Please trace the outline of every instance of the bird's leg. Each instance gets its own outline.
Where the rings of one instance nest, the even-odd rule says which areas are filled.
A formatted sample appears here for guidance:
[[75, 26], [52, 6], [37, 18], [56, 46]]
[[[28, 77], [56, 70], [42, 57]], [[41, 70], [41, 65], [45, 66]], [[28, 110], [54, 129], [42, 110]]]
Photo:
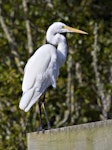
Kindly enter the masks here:
[[44, 96], [42, 103], [42, 106], [44, 110], [45, 115], [48, 127], [48, 129], [51, 129], [50, 120], [49, 122], [48, 115], [46, 110], [45, 97], [45, 93]]
[[40, 123], [38, 130], [38, 131], [42, 131], [43, 129], [42, 116], [41, 108], [42, 102], [39, 101], [38, 103], [39, 109], [39, 111]]

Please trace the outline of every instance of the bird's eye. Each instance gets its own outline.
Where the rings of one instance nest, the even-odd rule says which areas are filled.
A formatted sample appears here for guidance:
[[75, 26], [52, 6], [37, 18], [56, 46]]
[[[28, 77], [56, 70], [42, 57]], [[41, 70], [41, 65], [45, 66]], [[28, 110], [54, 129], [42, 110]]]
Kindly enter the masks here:
[[65, 28], [63, 25], [62, 28]]

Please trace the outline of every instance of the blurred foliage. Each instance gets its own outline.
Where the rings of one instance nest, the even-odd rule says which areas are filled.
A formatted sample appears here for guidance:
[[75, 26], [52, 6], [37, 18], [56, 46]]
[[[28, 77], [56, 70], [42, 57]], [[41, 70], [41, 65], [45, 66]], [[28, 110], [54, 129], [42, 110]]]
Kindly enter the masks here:
[[[72, 57], [74, 63], [80, 62], [82, 75], [82, 86], [77, 79], [74, 65], [72, 71], [73, 77], [74, 95], [74, 105], [72, 106], [74, 111], [72, 112], [71, 117], [73, 119], [72, 123], [69, 119], [63, 124], [58, 125], [63, 119], [66, 111], [68, 110], [67, 101], [67, 63], [61, 68], [60, 72], [60, 76], [57, 81], [57, 89], [49, 88], [46, 96], [47, 100], [47, 107], [52, 126], [54, 129], [58, 126], [66, 126], [100, 120], [101, 110], [101, 104], [99, 96], [97, 95], [97, 91], [95, 75], [94, 70], [92, 64], [92, 57], [91, 52], [93, 51], [94, 37], [93, 32], [95, 23], [99, 24], [98, 25], [98, 51], [97, 55], [98, 59], [98, 68], [101, 76], [101, 80], [104, 84], [105, 94], [112, 93], [112, 86], [111, 82], [110, 75], [112, 71], [112, 37], [111, 39], [112, 31], [112, 1], [110, 0], [105, 1], [105, 0], [60, 0], [31, 0], [33, 1], [27, 0], [28, 8], [28, 12], [27, 16], [30, 21], [31, 31], [32, 36], [33, 40], [33, 45], [34, 51], [45, 42], [45, 34], [47, 29], [49, 25], [56, 21], [60, 21], [65, 23], [73, 27], [79, 28], [89, 33], [90, 34], [86, 36], [78, 35], [74, 35], [68, 34], [67, 39], [69, 48], [74, 49], [75, 53]], [[11, 49], [6, 37], [2, 28], [0, 28], [0, 87], [0, 146], [0, 150], [20, 150], [18, 149], [25, 150], [26, 148], [26, 133], [29, 132], [36, 131], [38, 126], [39, 120], [37, 113], [37, 105], [33, 106], [31, 110], [27, 113], [25, 113], [18, 108], [19, 102], [22, 94], [21, 87], [23, 75], [19, 71], [15, 63], [13, 54], [11, 53]], [[17, 52], [20, 57], [21, 65], [23, 69], [27, 61], [30, 56], [28, 52], [27, 38], [25, 24], [25, 17], [21, 0], [6, 0], [1, 3], [1, 13], [7, 26], [9, 31], [14, 38], [17, 45]], [[109, 114], [108, 118], [112, 118], [112, 105], [109, 110]], [[76, 103], [78, 106], [78, 111], [75, 109], [77, 108]]]

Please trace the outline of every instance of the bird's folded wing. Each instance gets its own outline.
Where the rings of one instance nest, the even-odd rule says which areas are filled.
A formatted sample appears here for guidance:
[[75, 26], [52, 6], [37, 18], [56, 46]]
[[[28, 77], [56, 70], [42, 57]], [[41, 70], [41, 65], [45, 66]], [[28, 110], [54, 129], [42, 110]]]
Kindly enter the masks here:
[[25, 70], [25, 72], [23, 80], [22, 88], [23, 92], [25, 92], [30, 89], [34, 87], [35, 86], [37, 88], [41, 88], [43, 83], [43, 81], [44, 83], [46, 79], [47, 81], [51, 79], [54, 80], [54, 79], [57, 75], [58, 74], [57, 71], [58, 73], [56, 58], [57, 60], [57, 55], [52, 50], [52, 53], [50, 53], [49, 49], [47, 49], [44, 45], [44, 49], [43, 49], [39, 51], [39, 50], [31, 57], [26, 65]]

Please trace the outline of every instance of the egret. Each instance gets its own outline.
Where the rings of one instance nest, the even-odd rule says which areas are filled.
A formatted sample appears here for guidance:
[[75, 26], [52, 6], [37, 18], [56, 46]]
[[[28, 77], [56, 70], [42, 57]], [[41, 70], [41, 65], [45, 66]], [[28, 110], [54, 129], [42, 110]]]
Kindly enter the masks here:
[[[51, 127], [48, 117], [45, 104], [45, 93], [47, 88], [48, 88], [51, 84], [53, 88], [56, 88], [56, 80], [59, 74], [59, 68], [63, 65], [66, 60], [67, 52], [67, 45], [66, 40], [65, 33], [74, 33], [87, 34], [87, 32], [70, 27], [61, 22], [54, 22], [48, 29], [46, 35], [47, 44], [46, 44], [42, 46], [38, 49], [36, 51], [31, 57], [28, 61], [26, 65], [24, 70], [24, 74], [22, 86], [22, 90], [23, 92], [22, 97], [20, 101], [19, 107], [26, 112], [27, 112], [37, 101], [39, 105], [40, 127], [39, 129], [41, 130], [43, 129], [41, 113], [41, 107], [43, 107], [46, 118], [48, 129], [52, 128]], [[39, 101], [39, 99], [42, 94], [44, 94], [44, 97], [42, 101]]]

